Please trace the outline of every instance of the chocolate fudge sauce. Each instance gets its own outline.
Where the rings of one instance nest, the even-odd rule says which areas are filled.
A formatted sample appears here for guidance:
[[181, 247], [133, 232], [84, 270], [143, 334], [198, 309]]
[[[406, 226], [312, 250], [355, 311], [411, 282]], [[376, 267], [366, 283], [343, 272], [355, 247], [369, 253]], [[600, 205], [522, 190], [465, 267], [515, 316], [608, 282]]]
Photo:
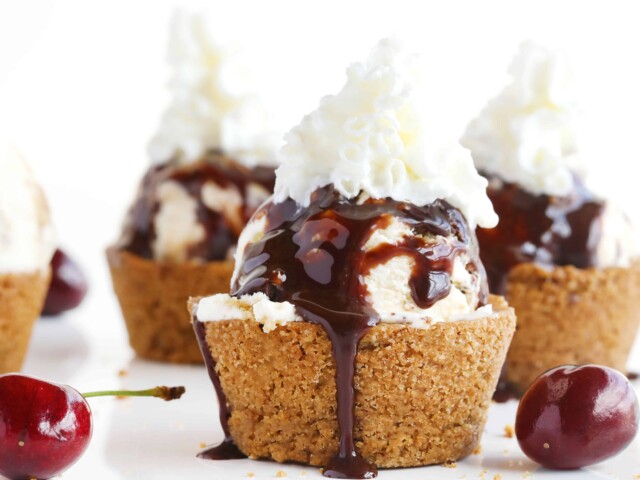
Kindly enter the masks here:
[[495, 391], [493, 395], [492, 400], [497, 403], [505, 403], [511, 400], [516, 400], [521, 397], [523, 392], [514, 384], [506, 380], [506, 363], [503, 365], [499, 380]]
[[[225, 260], [235, 245], [243, 227], [259, 205], [252, 205], [248, 203], [249, 188], [252, 183], [265, 188], [265, 199], [273, 190], [275, 176], [273, 168], [261, 167], [249, 169], [227, 158], [219, 152], [213, 151], [207, 154], [199, 161], [192, 164], [180, 165], [175, 161], [151, 167], [143, 179], [136, 199], [129, 212], [123, 233], [119, 244], [123, 249], [146, 259], [153, 259], [153, 244], [156, 237], [154, 219], [160, 209], [160, 202], [156, 193], [160, 185], [167, 181], [174, 181], [181, 185], [197, 203], [197, 220], [205, 229], [205, 238], [191, 247], [188, 253], [188, 258], [203, 261]], [[202, 188], [208, 183], [213, 183], [223, 189], [236, 187], [243, 200], [242, 209], [238, 212], [239, 222], [231, 221], [221, 212], [208, 208], [202, 201]]]
[[491, 292], [502, 295], [506, 294], [507, 278], [511, 269], [520, 263], [535, 263], [545, 266], [561, 266], [572, 265], [579, 268], [587, 268], [595, 265], [597, 248], [601, 235], [601, 219], [605, 205], [593, 196], [585, 187], [579, 178], [575, 176], [573, 193], [562, 197], [531, 194], [515, 184], [502, 182], [500, 188], [489, 187], [488, 194], [500, 219], [497, 227], [490, 229], [478, 228], [476, 232], [480, 246], [480, 255], [487, 272]]
[[[266, 233], [262, 239], [246, 247], [241, 273], [232, 288], [232, 294], [239, 296], [263, 291], [274, 302], [288, 301], [294, 304], [299, 315], [307, 321], [318, 324], [325, 330], [332, 344], [332, 351], [336, 366], [337, 410], [339, 433], [339, 452], [324, 468], [324, 476], [332, 478], [375, 478], [377, 470], [360, 456], [356, 446], [355, 431], [355, 391], [354, 380], [357, 349], [360, 339], [381, 320], [369, 303], [363, 276], [376, 266], [397, 255], [408, 255], [415, 261], [410, 281], [413, 300], [422, 308], [427, 308], [450, 293], [454, 259], [462, 252], [466, 252], [471, 260], [467, 268], [481, 278], [480, 304], [485, 304], [488, 297], [484, 270], [478, 258], [477, 243], [462, 214], [446, 202], [440, 200], [422, 207], [386, 199], [360, 202], [343, 198], [331, 186], [315, 191], [309, 207], [302, 207], [292, 200], [263, 206], [260, 212], [266, 216]], [[397, 245], [384, 244], [367, 251], [363, 247], [374, 230], [386, 227], [394, 217], [408, 224], [416, 234]], [[226, 423], [229, 415], [225, 398], [215, 371], [215, 365], [204, 340], [204, 326], [195, 320], [195, 326], [221, 406], [221, 418], [226, 437], [222, 447], [216, 447], [212, 456], [220, 459], [220, 449], [226, 449], [231, 441]]]
[[225, 394], [221, 386], [219, 378], [215, 370], [215, 361], [207, 344], [206, 339], [206, 324], [198, 321], [194, 319], [193, 324], [196, 337], [208, 371], [209, 376], [213, 384], [219, 403], [219, 415], [220, 421], [225, 437], [222, 443], [216, 446], [204, 450], [198, 454], [199, 458], [214, 460], [241, 459], [247, 457], [238, 448], [233, 441], [228, 426], [228, 421], [230, 414]]
[[[547, 267], [572, 265], [579, 268], [587, 268], [595, 265], [597, 247], [601, 237], [601, 219], [605, 205], [589, 192], [578, 177], [574, 177], [574, 189], [569, 195], [561, 197], [531, 194], [516, 184], [502, 181], [498, 178], [482, 174], [491, 181], [487, 192], [500, 219], [498, 226], [492, 229], [477, 228], [477, 235], [480, 248], [480, 257], [486, 269], [491, 293], [506, 295], [508, 275], [512, 268], [521, 263], [535, 263]], [[516, 386], [507, 381], [504, 369], [492, 400], [500, 403], [519, 398], [523, 392]]]

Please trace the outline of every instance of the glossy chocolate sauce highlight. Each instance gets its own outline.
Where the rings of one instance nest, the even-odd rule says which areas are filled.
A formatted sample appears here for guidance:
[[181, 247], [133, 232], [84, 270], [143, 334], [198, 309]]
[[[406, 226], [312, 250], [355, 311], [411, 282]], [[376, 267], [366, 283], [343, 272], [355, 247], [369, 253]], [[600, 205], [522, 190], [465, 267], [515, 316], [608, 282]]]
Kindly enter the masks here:
[[491, 181], [487, 192], [500, 219], [498, 226], [492, 229], [477, 228], [477, 232], [481, 259], [486, 269], [491, 293], [502, 295], [506, 294], [507, 278], [511, 269], [520, 263], [535, 263], [547, 267], [572, 265], [578, 268], [588, 268], [596, 265], [596, 252], [601, 236], [601, 219], [605, 205], [589, 192], [578, 177], [574, 177], [574, 189], [571, 194], [561, 197], [531, 194], [515, 184], [504, 182], [486, 175]]
[[[267, 196], [273, 191], [275, 176], [273, 168], [261, 167], [249, 169], [229, 159], [219, 152], [213, 151], [206, 154], [201, 161], [186, 165], [180, 165], [175, 161], [151, 167], [143, 179], [136, 199], [129, 212], [123, 233], [119, 243], [121, 248], [143, 258], [153, 259], [153, 244], [156, 237], [154, 219], [160, 208], [160, 203], [156, 195], [158, 187], [165, 181], [174, 181], [181, 185], [197, 203], [197, 219], [205, 231], [205, 239], [189, 248], [188, 257], [202, 261], [226, 260], [229, 252], [236, 244], [242, 229], [257, 207], [248, 203], [248, 193], [251, 183], [264, 187]], [[230, 221], [224, 214], [210, 209], [203, 203], [201, 194], [203, 186], [208, 183], [213, 183], [223, 189], [236, 187], [243, 200], [243, 204], [238, 214], [239, 222]]]
[[[232, 288], [232, 295], [239, 296], [263, 291], [274, 302], [288, 301], [294, 304], [299, 315], [307, 321], [321, 325], [330, 339], [336, 366], [337, 412], [339, 431], [339, 452], [324, 468], [324, 475], [331, 478], [374, 478], [377, 474], [375, 466], [368, 464], [357, 451], [355, 437], [355, 395], [354, 378], [358, 343], [371, 327], [379, 323], [380, 319], [369, 303], [363, 277], [373, 268], [398, 255], [409, 255], [414, 261], [410, 285], [414, 301], [422, 308], [428, 308], [449, 294], [454, 261], [458, 254], [466, 252], [471, 260], [468, 268], [481, 277], [480, 303], [485, 304], [488, 298], [484, 269], [478, 259], [477, 244], [461, 213], [446, 202], [439, 200], [429, 205], [421, 207], [388, 199], [359, 201], [342, 198], [331, 186], [315, 191], [309, 207], [303, 208], [290, 199], [278, 204], [266, 204], [257, 215], [266, 215], [266, 233], [262, 239], [246, 247], [241, 272]], [[416, 235], [397, 245], [381, 245], [367, 252], [363, 248], [373, 231], [387, 226], [394, 217], [407, 223]]]

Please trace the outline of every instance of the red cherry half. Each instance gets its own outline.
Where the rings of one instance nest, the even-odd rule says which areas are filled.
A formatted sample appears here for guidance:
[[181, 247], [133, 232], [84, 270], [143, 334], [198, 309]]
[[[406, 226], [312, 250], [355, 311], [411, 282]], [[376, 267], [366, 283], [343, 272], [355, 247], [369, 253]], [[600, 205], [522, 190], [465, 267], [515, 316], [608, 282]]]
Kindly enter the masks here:
[[575, 469], [598, 463], [618, 454], [629, 445], [637, 433], [640, 416], [640, 411], [635, 391], [623, 374], [611, 368], [594, 365], [580, 366], [561, 366], [548, 371], [535, 380], [523, 396], [518, 407], [515, 429], [518, 441], [523, 452], [534, 461], [549, 469]]
[[65, 311], [75, 308], [81, 303], [87, 292], [87, 281], [80, 267], [65, 253], [59, 249], [54, 254], [51, 261], [51, 271], [52, 275], [51, 282], [42, 313], [46, 316], [57, 315]]
[[0, 474], [11, 479], [47, 479], [58, 475], [78, 460], [88, 446], [92, 434], [91, 413], [89, 406], [81, 394], [73, 388], [18, 374], [0, 375]]

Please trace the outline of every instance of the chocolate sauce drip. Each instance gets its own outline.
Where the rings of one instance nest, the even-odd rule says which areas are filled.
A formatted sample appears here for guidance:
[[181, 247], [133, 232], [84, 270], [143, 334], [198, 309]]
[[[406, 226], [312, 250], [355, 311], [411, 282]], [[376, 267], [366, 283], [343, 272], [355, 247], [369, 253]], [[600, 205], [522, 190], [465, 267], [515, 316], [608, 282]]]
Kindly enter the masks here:
[[216, 446], [204, 450], [198, 454], [199, 458], [214, 460], [243, 459], [247, 457], [238, 448], [235, 444], [230, 433], [228, 423], [230, 413], [225, 395], [215, 368], [216, 363], [211, 353], [206, 341], [206, 324], [195, 319], [193, 322], [194, 331], [200, 347], [201, 352], [207, 368], [209, 376], [213, 384], [219, 403], [219, 415], [220, 421], [225, 437], [222, 443]]
[[544, 195], [534, 195], [511, 183], [503, 182], [500, 188], [489, 187], [488, 194], [500, 219], [498, 226], [492, 229], [477, 228], [481, 259], [486, 269], [489, 282], [490, 292], [498, 294], [505, 294], [508, 274], [512, 268], [521, 263], [536, 263], [547, 267], [571, 265], [580, 268], [587, 268], [595, 265], [597, 248], [601, 235], [601, 219], [604, 208], [604, 204], [596, 199], [585, 187], [579, 178], [574, 177], [574, 191], [567, 196], [559, 197]]
[[506, 364], [504, 364], [501, 372], [497, 387], [493, 395], [492, 400], [497, 403], [505, 403], [511, 400], [516, 400], [521, 397], [523, 392], [514, 384], [506, 380]]
[[[331, 186], [315, 191], [309, 207], [302, 208], [292, 200], [266, 205], [255, 215], [266, 215], [266, 233], [262, 239], [246, 247], [240, 275], [231, 289], [234, 296], [262, 292], [275, 302], [289, 301], [294, 304], [299, 315], [307, 321], [321, 325], [330, 339], [336, 365], [337, 415], [339, 430], [339, 452], [325, 468], [324, 475], [331, 478], [374, 478], [377, 474], [376, 468], [365, 461], [357, 451], [355, 439], [355, 396], [354, 377], [358, 343], [371, 327], [379, 323], [380, 319], [369, 303], [363, 278], [370, 270], [397, 255], [408, 255], [415, 261], [410, 281], [413, 300], [422, 308], [428, 308], [449, 293], [451, 286], [450, 278], [456, 256], [465, 250], [471, 259], [470, 268], [482, 277], [480, 283], [485, 286], [480, 296], [480, 304], [486, 303], [488, 294], [482, 264], [478, 261], [477, 244], [461, 213], [446, 202], [439, 200], [429, 205], [421, 207], [388, 199], [380, 200], [369, 199], [361, 203], [341, 197]], [[381, 245], [366, 252], [363, 247], [374, 230], [386, 227], [394, 217], [411, 226], [416, 235], [397, 245]]]
[[636, 372], [630, 372], [627, 374], [627, 378], [631, 381], [634, 381], [640, 378], [640, 374], [639, 374]]
[[[231, 249], [235, 246], [242, 229], [257, 207], [248, 203], [248, 191], [251, 184], [261, 185], [266, 191], [267, 195], [273, 191], [275, 176], [273, 168], [261, 167], [249, 169], [225, 157], [219, 152], [212, 151], [193, 164], [181, 165], [174, 161], [151, 167], [143, 179], [136, 199], [129, 212], [126, 224], [119, 245], [124, 249], [146, 259], [153, 259], [152, 245], [156, 237], [154, 219], [160, 208], [160, 203], [156, 193], [159, 186], [166, 181], [173, 181], [179, 183], [197, 203], [197, 219], [205, 231], [205, 239], [191, 247], [188, 253], [189, 258], [204, 261], [226, 260]], [[217, 211], [208, 208], [202, 201], [202, 187], [210, 182], [221, 188], [236, 187], [244, 201], [238, 212], [236, 221]]]

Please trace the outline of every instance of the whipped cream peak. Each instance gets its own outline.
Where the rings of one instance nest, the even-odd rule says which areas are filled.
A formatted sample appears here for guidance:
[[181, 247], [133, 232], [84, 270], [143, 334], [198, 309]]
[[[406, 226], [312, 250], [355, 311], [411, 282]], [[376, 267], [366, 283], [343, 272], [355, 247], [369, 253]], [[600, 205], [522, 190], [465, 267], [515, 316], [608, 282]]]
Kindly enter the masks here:
[[56, 236], [50, 217], [48, 205], [41, 189], [27, 163], [12, 142], [0, 137], [0, 273], [29, 273], [46, 270], [56, 248]]
[[469, 123], [461, 139], [462, 145], [470, 149], [476, 166], [480, 171], [496, 175], [509, 182], [516, 183], [533, 194], [543, 194], [560, 196], [569, 194], [573, 187], [573, 174], [582, 174], [584, 169], [578, 156], [580, 118], [573, 72], [564, 54], [527, 41], [521, 45], [509, 69], [510, 81], [498, 95], [489, 101], [477, 117]]
[[354, 63], [347, 70], [347, 82], [338, 94], [322, 98], [318, 108], [309, 114], [285, 136], [285, 144], [280, 151], [281, 166], [277, 170], [275, 201], [280, 203], [289, 197], [305, 207], [309, 204], [312, 192], [321, 187], [331, 184], [345, 197], [354, 198], [363, 192], [374, 198], [390, 198], [419, 205], [426, 205], [440, 198], [459, 208], [473, 227], [477, 224], [487, 227], [495, 226], [497, 219], [486, 193], [487, 183], [476, 171], [469, 153], [458, 145], [435, 148], [428, 144], [427, 130], [419, 109], [420, 101], [420, 72], [417, 66], [417, 56], [404, 53], [397, 39], [384, 39], [374, 48], [366, 62]]
[[208, 150], [217, 149], [248, 167], [259, 165], [274, 165], [275, 153], [280, 143], [280, 134], [272, 128], [273, 119], [252, 87], [253, 80], [251, 72], [238, 49], [216, 44], [209, 35], [203, 15], [178, 10], [173, 16], [167, 58], [173, 73], [169, 85], [173, 98], [163, 116], [157, 132], [150, 142], [148, 150], [153, 163], [161, 163], [176, 158], [184, 164], [199, 160]]

